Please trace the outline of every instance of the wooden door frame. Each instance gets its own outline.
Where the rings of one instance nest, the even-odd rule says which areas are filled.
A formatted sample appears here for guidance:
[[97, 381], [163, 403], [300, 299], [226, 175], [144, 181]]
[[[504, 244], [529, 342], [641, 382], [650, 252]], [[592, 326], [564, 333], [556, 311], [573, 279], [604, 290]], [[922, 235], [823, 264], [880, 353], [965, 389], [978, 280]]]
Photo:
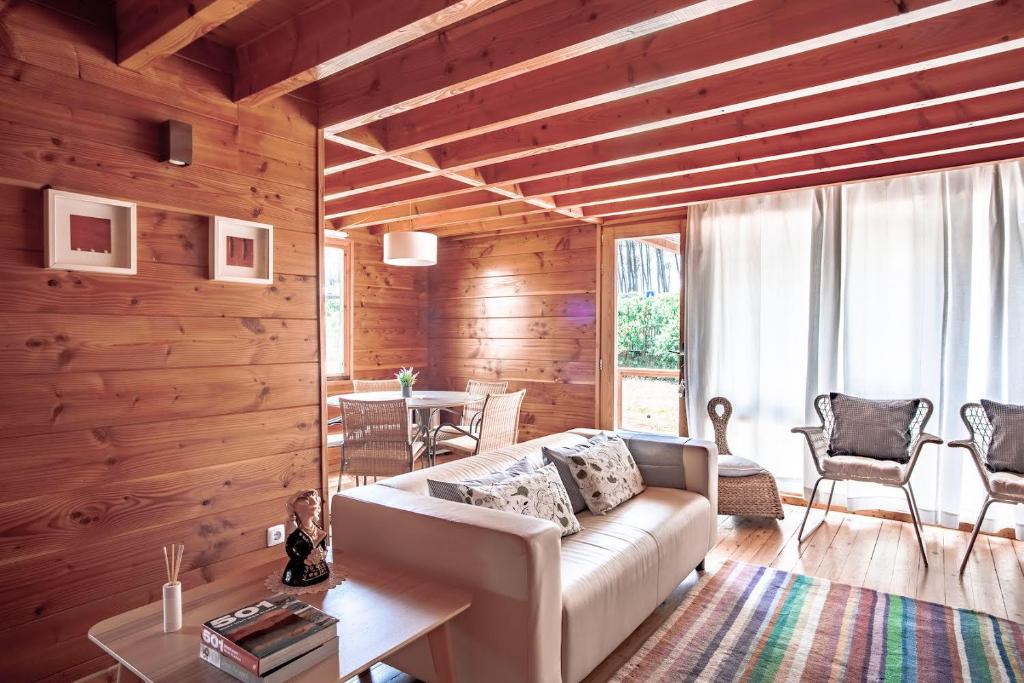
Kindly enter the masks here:
[[[685, 262], [685, 221], [682, 217], [621, 224], [605, 224], [600, 227], [598, 243], [597, 349], [595, 418], [598, 429], [615, 429], [616, 400], [615, 381], [615, 315], [617, 263], [615, 245], [615, 240], [674, 233], [680, 234], [680, 254]], [[685, 401], [680, 401], [680, 432], [685, 435], [688, 431], [685, 410]], [[684, 294], [681, 286], [680, 295], [680, 328], [682, 336], [684, 329]]]

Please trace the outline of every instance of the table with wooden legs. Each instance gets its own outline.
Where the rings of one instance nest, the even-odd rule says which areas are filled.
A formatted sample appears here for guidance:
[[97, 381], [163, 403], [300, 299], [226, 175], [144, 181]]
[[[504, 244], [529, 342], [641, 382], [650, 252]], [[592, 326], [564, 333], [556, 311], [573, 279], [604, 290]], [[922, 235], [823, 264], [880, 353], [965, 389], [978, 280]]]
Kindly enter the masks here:
[[[469, 593], [428, 580], [416, 574], [337, 555], [334, 562], [345, 568], [346, 581], [330, 591], [298, 596], [303, 600], [338, 618], [338, 653], [296, 677], [295, 682], [326, 683], [349, 680], [417, 639], [427, 638], [438, 681], [448, 683], [456, 681], [448, 622], [470, 607]], [[280, 574], [286, 561], [282, 561], [254, 567], [183, 592], [183, 628], [175, 633], [162, 632], [162, 606], [159, 601], [104, 620], [91, 628], [88, 637], [119, 662], [119, 681], [228, 683], [235, 680], [199, 658], [201, 623], [271, 595], [262, 583], [269, 573]]]

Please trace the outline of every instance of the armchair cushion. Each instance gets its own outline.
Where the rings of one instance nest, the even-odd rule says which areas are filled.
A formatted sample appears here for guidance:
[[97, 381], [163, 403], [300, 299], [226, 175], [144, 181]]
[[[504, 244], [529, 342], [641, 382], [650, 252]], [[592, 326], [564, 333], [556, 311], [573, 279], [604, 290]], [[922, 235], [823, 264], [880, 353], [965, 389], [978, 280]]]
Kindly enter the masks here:
[[993, 493], [1003, 497], [1014, 499], [1020, 503], [1024, 503], [1024, 476], [1009, 472], [996, 472], [989, 476], [989, 484]]
[[1024, 406], [1020, 405], [1004, 404], [982, 399], [981, 404], [992, 427], [992, 435], [985, 461], [986, 467], [993, 472], [1011, 472], [1024, 475]]
[[461, 501], [468, 504], [547, 520], [556, 523], [563, 537], [579, 532], [582, 528], [571, 508], [565, 488], [554, 466], [547, 466], [488, 484], [469, 485], [461, 483], [450, 484], [459, 491]]
[[835, 479], [850, 479], [890, 485], [900, 485], [903, 481], [906, 468], [903, 464], [890, 460], [883, 460], [865, 457], [840, 455], [822, 459], [821, 466], [824, 474]]
[[828, 451], [829, 456], [856, 456], [907, 463], [910, 458], [908, 450], [911, 440], [910, 428], [920, 405], [920, 400], [875, 400], [859, 398], [833, 392], [829, 397], [834, 420]]
[[718, 464], [719, 477], [744, 477], [756, 475], [766, 471], [764, 468], [753, 461], [743, 456], [731, 455], [719, 455]]

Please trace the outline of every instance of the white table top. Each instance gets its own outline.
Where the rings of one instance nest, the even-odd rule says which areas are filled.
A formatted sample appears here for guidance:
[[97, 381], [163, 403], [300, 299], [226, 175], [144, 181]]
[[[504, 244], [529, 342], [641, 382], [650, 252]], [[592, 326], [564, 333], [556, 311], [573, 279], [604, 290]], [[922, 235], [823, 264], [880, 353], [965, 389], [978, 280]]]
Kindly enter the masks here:
[[[425, 390], [421, 391], [413, 389], [412, 397], [406, 399], [409, 409], [418, 409], [454, 407], [464, 405], [470, 398], [470, 393], [458, 391], [433, 391]], [[332, 396], [328, 397], [328, 403], [335, 405], [340, 405], [340, 399], [367, 401], [396, 400], [403, 398], [400, 391], [384, 391], [380, 392], [359, 392]]]

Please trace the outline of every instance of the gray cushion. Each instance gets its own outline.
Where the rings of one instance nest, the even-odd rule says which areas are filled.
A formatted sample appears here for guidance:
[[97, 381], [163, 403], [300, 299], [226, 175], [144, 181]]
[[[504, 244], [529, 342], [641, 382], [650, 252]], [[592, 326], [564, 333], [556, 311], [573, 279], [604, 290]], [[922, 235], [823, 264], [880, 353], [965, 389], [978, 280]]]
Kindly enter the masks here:
[[830, 399], [834, 421], [829, 447], [828, 455], [852, 455], [906, 463], [909, 459], [908, 448], [910, 444], [910, 426], [917, 412], [920, 401], [916, 399], [908, 400], [876, 400], [859, 398], [831, 392]]
[[718, 473], [720, 477], [743, 477], [756, 475], [766, 471], [763, 467], [751, 460], [741, 456], [731, 455], [720, 455], [718, 459]]
[[594, 436], [585, 443], [566, 447], [542, 447], [545, 464], [553, 463], [567, 491], [573, 512], [578, 513], [588, 510], [587, 505], [573, 472], [568, 463], [568, 458], [572, 455], [589, 449], [598, 444], [608, 443], [608, 436], [602, 433]]
[[454, 502], [464, 502], [464, 493], [459, 484], [467, 486], [485, 486], [502, 482], [516, 476], [534, 471], [533, 467], [526, 457], [504, 471], [496, 472], [472, 479], [454, 482], [439, 481], [428, 479], [427, 483], [430, 496]]
[[981, 403], [992, 427], [992, 437], [989, 445], [986, 465], [989, 470], [995, 472], [1011, 472], [1024, 475], [1024, 405], [1003, 404], [983, 399]]

